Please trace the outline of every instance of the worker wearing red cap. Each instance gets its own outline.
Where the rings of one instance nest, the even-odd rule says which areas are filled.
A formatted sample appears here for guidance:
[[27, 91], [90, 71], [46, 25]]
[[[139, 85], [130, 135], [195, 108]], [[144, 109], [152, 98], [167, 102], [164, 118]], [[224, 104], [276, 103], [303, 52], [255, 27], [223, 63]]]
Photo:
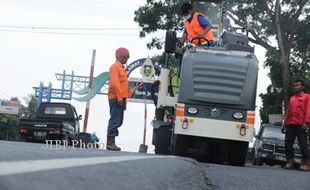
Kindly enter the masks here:
[[116, 51], [116, 59], [115, 63], [111, 66], [109, 70], [110, 76], [109, 84], [108, 95], [110, 110], [110, 117], [108, 125], [107, 134], [107, 142], [106, 149], [109, 150], [119, 151], [121, 150], [115, 143], [115, 137], [119, 135], [118, 128], [123, 124], [123, 119], [124, 111], [126, 108], [126, 98], [128, 98], [128, 80], [124, 65], [129, 58], [129, 51], [125, 48], [118, 48]]

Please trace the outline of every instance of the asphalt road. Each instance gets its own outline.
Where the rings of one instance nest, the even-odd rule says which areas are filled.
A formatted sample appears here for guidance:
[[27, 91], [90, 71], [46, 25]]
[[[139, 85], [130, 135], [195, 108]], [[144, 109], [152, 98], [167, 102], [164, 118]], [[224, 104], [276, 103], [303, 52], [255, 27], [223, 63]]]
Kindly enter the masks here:
[[116, 152], [99, 149], [83, 149], [68, 147], [65, 148], [47, 147], [43, 144], [0, 141], [0, 190], [16, 190], [20, 189], [27, 190], [59, 189], [74, 190], [96, 189], [105, 190], [168, 190], [181, 189], [198, 190], [218, 189], [227, 190], [256, 190], [273, 189], [290, 190], [310, 190], [310, 172], [303, 172], [295, 170], [284, 170], [280, 168], [268, 167], [256, 167], [252, 166], [238, 167], [201, 163], [186, 158], [170, 156], [161, 156], [149, 154], [143, 154], [124, 152]]
[[263, 166], [264, 167], [258, 166], [247, 165], [244, 167], [238, 167], [223, 165], [205, 164], [201, 164], [202, 171], [204, 172], [213, 186], [213, 189], [228, 190], [310, 190], [310, 172], [306, 172], [295, 170], [286, 170], [279, 167]]
[[19, 189], [28, 190], [62, 189], [71, 190], [81, 190], [91, 189], [110, 190], [123, 190], [130, 189], [134, 190], [183, 189], [208, 189], [208, 185], [205, 177], [200, 171], [198, 164], [194, 161], [190, 159], [167, 156], [162, 156], [123, 152], [116, 152], [103, 150], [89, 149], [83, 149], [68, 147], [65, 150], [54, 147], [45, 148], [43, 144], [0, 141], [0, 190], [15, 190]]

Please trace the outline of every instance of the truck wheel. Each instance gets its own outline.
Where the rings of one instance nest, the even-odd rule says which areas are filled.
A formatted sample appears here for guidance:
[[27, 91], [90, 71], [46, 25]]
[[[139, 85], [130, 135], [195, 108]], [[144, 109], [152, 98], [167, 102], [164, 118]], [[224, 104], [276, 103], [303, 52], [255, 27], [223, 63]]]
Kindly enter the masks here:
[[254, 161], [254, 165], [261, 166], [263, 165], [264, 161], [260, 158], [255, 158]]
[[154, 130], [154, 140], [155, 150], [155, 154], [161, 154], [165, 155], [169, 154], [169, 149], [171, 138], [171, 127], [169, 126], [162, 126], [159, 128]]
[[69, 136], [67, 133], [63, 135], [61, 139], [62, 143], [60, 144], [64, 145], [68, 145], [69, 143]]
[[73, 140], [75, 140], [75, 138], [74, 137], [70, 138], [69, 136], [68, 141], [68, 145], [71, 146], [73, 145]]
[[168, 31], [166, 32], [165, 43], [165, 53], [174, 53], [176, 49], [177, 38], [176, 37], [176, 32], [174, 31]]
[[178, 135], [174, 134], [172, 140], [172, 144], [171, 148], [172, 150], [172, 154], [179, 156], [186, 156], [187, 150], [189, 145], [189, 141], [188, 138], [190, 137], [183, 135]]
[[240, 142], [234, 141], [236, 142], [231, 142], [229, 150], [229, 164], [235, 166], [244, 166], [245, 164], [248, 147], [248, 142]]
[[20, 139], [21, 142], [31, 142], [29, 138], [25, 136], [21, 136]]

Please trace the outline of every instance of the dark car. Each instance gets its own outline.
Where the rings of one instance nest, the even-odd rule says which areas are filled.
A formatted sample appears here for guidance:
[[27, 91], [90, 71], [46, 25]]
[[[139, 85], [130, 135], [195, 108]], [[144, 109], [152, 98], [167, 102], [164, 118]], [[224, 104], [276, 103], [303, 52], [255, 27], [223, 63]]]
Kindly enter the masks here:
[[94, 148], [98, 149], [100, 145], [99, 144], [99, 138], [94, 133], [92, 134], [84, 132], [80, 132], [78, 136], [78, 142], [75, 146], [82, 148]]
[[81, 116], [82, 115], [78, 116], [75, 107], [68, 103], [46, 102], [41, 104], [36, 113], [35, 118], [21, 118], [19, 122], [19, 131], [23, 140], [28, 141], [34, 141], [57, 140], [62, 140], [70, 142], [77, 139], [79, 134], [80, 127], [79, 120], [81, 120]]
[[[282, 127], [278, 125], [267, 124], [263, 124], [260, 129], [258, 135], [256, 135], [256, 139], [254, 145], [254, 165], [263, 165], [264, 163], [268, 165], [272, 165], [279, 164], [283, 166], [286, 162], [285, 149], [285, 134], [282, 133], [281, 130]], [[301, 163], [301, 154], [299, 146], [296, 139], [294, 146], [294, 152], [295, 156], [294, 161], [299, 164]]]

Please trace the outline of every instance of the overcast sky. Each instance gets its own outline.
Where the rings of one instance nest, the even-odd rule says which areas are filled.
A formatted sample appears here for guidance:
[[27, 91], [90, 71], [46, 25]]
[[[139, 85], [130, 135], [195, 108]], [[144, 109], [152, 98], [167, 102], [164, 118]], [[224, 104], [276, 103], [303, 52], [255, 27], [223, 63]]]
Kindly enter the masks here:
[[[35, 92], [31, 87], [39, 86], [41, 80], [46, 86], [51, 81], [54, 88], [61, 88], [61, 83], [56, 80], [55, 73], [69, 72], [73, 71], [78, 75], [88, 76], [93, 48], [97, 50], [95, 69], [95, 76], [108, 70], [110, 65], [115, 62], [115, 49], [122, 46], [128, 48], [130, 52], [129, 63], [141, 58], [161, 53], [160, 51], [146, 49], [146, 44], [154, 35], [141, 39], [138, 35], [138, 24], [133, 21], [135, 9], [145, 4], [146, 0], [26, 0], [0, 0], [0, 62], [1, 68], [0, 81], [0, 99], [8, 99], [16, 96], [21, 99]], [[124, 124], [120, 129], [120, 135], [117, 139], [117, 143], [125, 150], [137, 152], [142, 141], [143, 130], [144, 108], [143, 104], [129, 103], [128, 108], [125, 114]], [[88, 132], [96, 131], [101, 140], [105, 142], [106, 131], [109, 114], [108, 100], [106, 96], [98, 95], [91, 102]], [[262, 68], [265, 50], [257, 46], [255, 52], [260, 62], [258, 86], [258, 94], [264, 92], [270, 81], [266, 76], [267, 70]], [[154, 152], [151, 143], [151, 134], [152, 129], [150, 125], [151, 120], [154, 116], [154, 105], [148, 105], [148, 126], [147, 143], [149, 147], [149, 152]], [[61, 28], [122, 28], [122, 30], [108, 30], [104, 31], [88, 30], [74, 30], [36, 29], [36, 27]], [[85, 104], [73, 101], [69, 101], [76, 106], [79, 113], [84, 115]], [[259, 113], [257, 108], [256, 115], [256, 127], [259, 127]], [[261, 105], [259, 98], [257, 98], [257, 107]], [[23, 29], [11, 27], [12, 26], [27, 27]], [[163, 38], [163, 33], [158, 33], [159, 37]], [[84, 123], [81, 121], [81, 128]]]

